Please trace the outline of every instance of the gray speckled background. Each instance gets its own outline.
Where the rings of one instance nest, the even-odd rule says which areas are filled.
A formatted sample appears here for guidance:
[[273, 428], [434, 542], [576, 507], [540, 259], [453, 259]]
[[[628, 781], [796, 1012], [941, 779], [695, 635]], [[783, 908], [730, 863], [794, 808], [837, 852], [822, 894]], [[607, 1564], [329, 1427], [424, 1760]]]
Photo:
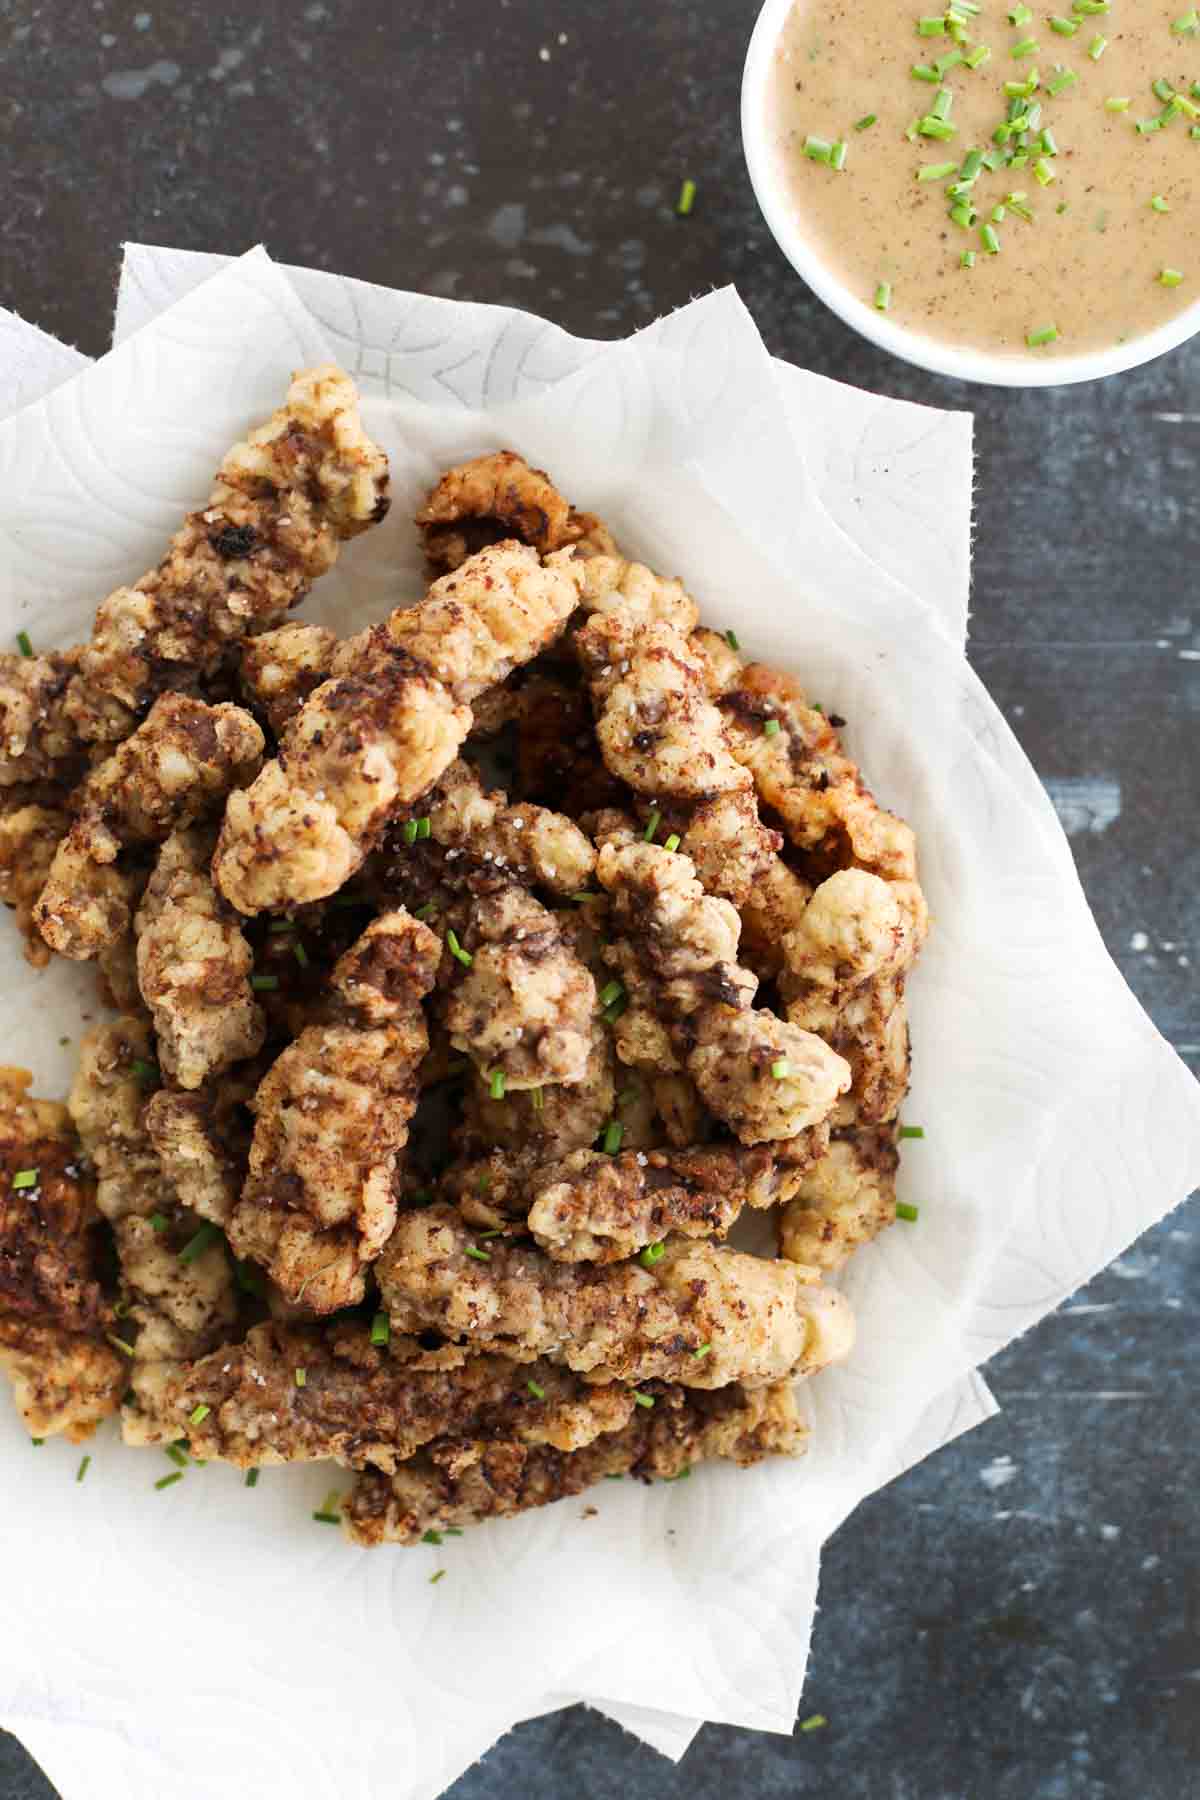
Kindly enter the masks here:
[[[95, 354], [107, 345], [118, 243], [124, 238], [238, 252], [261, 237], [276, 256], [412, 288], [539, 309], [580, 334], [619, 335], [713, 284], [735, 280], [774, 352], [859, 386], [976, 411], [979, 500], [971, 654], [1056, 799], [1108, 945], [1164, 1032], [1200, 1068], [1199, 616], [1195, 492], [1200, 469], [1200, 344], [1104, 385], [1029, 395], [967, 389], [887, 360], [852, 336], [793, 279], [758, 218], [740, 158], [736, 90], [755, 7], [744, 0], [558, 0], [444, 0], [434, 9], [406, 0], [248, 0], [236, 9], [186, 0], [142, 8], [109, 0], [0, 0], [1, 302]], [[989, 1369], [1004, 1414], [860, 1508], [829, 1547], [804, 1712], [827, 1714], [826, 1729], [786, 1739], [708, 1727], [678, 1770], [581, 1708], [519, 1729], [455, 1787], [453, 1800], [835, 1795], [844, 1800], [1179, 1800], [1200, 1793], [1200, 1446], [1193, 1423], [1200, 1351], [1190, 1320], [1200, 1286], [1200, 1230], [1193, 1202]], [[2, 1800], [45, 1800], [51, 1791], [13, 1740], [0, 1739]], [[670, 209], [682, 175], [699, 183], [694, 216], [680, 222]]]

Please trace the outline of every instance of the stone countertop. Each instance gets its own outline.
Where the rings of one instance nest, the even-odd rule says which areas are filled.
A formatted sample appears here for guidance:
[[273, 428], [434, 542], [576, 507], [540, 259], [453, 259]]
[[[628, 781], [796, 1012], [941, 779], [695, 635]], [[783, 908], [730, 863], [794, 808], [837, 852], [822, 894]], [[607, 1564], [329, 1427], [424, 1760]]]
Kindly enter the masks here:
[[[434, 9], [405, 0], [246, 0], [242, 6], [0, 0], [4, 198], [0, 302], [94, 355], [106, 348], [121, 239], [239, 252], [261, 238], [275, 256], [413, 289], [537, 309], [581, 335], [619, 336], [715, 284], [735, 282], [774, 353], [863, 388], [976, 413], [978, 497], [970, 654], [1056, 800], [1107, 945], [1164, 1033], [1200, 1069], [1200, 825], [1197, 820], [1200, 643], [1195, 492], [1200, 470], [1200, 343], [1103, 385], [1016, 394], [946, 382], [883, 356], [849, 333], [792, 275], [762, 226], [742, 164], [737, 119], [739, 72], [755, 9], [743, 0], [606, 1], [444, 0]], [[1193, 1425], [1200, 1342], [1184, 1321], [1200, 1279], [1200, 1222], [1193, 1202], [987, 1370], [1003, 1414], [863, 1505], [829, 1546], [803, 1714], [825, 1713], [825, 1728], [784, 1739], [710, 1726], [677, 1770], [582, 1708], [520, 1727], [452, 1789], [454, 1800], [829, 1795], [855, 1800], [1174, 1800], [1197, 1791], [1200, 1739], [1200, 1441]], [[14, 1740], [0, 1740], [2, 1800], [45, 1800], [52, 1792]], [[681, 221], [672, 207], [683, 176], [698, 183], [694, 213]]]

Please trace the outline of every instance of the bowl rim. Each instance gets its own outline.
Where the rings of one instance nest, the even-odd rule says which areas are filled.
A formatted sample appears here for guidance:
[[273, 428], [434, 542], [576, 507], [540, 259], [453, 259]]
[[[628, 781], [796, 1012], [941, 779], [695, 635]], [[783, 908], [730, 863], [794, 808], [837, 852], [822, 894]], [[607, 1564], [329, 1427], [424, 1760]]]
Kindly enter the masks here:
[[1019, 354], [1010, 355], [946, 344], [894, 322], [855, 294], [815, 252], [794, 221], [768, 140], [766, 95], [775, 47], [789, 11], [805, 0], [764, 0], [748, 44], [741, 86], [741, 130], [743, 151], [756, 201], [774, 240], [792, 267], [825, 304], [860, 335], [903, 360], [943, 376], [989, 385], [1019, 388], [1063, 386], [1101, 378], [1141, 366], [1181, 345], [1200, 331], [1200, 298], [1162, 325], [1122, 345], [1045, 360]]

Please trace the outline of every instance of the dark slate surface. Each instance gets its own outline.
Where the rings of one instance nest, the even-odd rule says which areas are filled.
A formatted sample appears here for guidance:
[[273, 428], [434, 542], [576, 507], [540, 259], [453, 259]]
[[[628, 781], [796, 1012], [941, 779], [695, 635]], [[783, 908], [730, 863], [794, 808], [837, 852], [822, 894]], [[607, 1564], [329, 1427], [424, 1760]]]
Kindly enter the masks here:
[[[539, 309], [580, 334], [619, 335], [714, 284], [735, 280], [773, 351], [843, 380], [919, 401], [973, 408], [977, 416], [978, 512], [971, 656], [1066, 811], [1081, 875], [1112, 953], [1164, 1032], [1200, 1067], [1200, 838], [1195, 807], [1200, 676], [1194, 490], [1200, 467], [1200, 344], [1114, 382], [1054, 393], [1008, 394], [944, 382], [875, 354], [805, 293], [764, 233], [742, 168], [736, 119], [740, 65], [755, 10], [743, 0], [590, 1], [254, 0], [235, 9], [189, 0], [138, 7], [109, 0], [0, 0], [2, 206], [0, 301], [94, 354], [106, 347], [117, 249], [122, 237], [239, 252], [260, 237], [277, 256], [412, 288]], [[454, 1787], [454, 1800], [834, 1795], [846, 1800], [1173, 1800], [1200, 1792], [1200, 1451], [1193, 1423], [1200, 1353], [1188, 1319], [1200, 1280], [1200, 1233], [1194, 1205], [1178, 1214], [989, 1369], [1004, 1415], [864, 1505], [829, 1547], [804, 1714], [827, 1714], [825, 1730], [781, 1739], [710, 1727], [677, 1771], [580, 1708], [518, 1730]], [[52, 1792], [12, 1740], [0, 1740], [2, 1800], [44, 1800]], [[698, 181], [696, 212], [685, 224], [670, 209], [682, 175]]]

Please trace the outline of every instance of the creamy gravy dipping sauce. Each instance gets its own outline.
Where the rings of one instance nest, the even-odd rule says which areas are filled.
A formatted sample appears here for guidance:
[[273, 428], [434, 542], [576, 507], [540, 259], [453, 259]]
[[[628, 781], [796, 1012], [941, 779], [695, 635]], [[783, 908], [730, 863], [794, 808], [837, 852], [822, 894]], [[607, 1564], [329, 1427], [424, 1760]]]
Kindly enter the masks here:
[[[1071, 2], [1014, 8], [1028, 22], [1010, 25], [1008, 4], [984, 0], [964, 39], [918, 34], [917, 20], [937, 10], [905, 0], [797, 0], [776, 47], [769, 93], [769, 134], [797, 220], [818, 257], [867, 303], [885, 305], [891, 320], [943, 342], [1005, 352], [1051, 356], [1107, 348], [1146, 333], [1179, 313], [1200, 295], [1200, 129], [1200, 31], [1172, 32], [1173, 23], [1189, 18], [1182, 0], [1112, 0], [1111, 12], [1077, 16]], [[1040, 121], [1013, 153], [1029, 155], [1023, 166], [983, 167], [966, 196], [948, 192], [961, 173], [917, 180], [922, 165], [961, 164], [971, 150], [996, 155], [993, 134], [1014, 101], [1004, 84], [1026, 82], [1036, 72], [1039, 84], [1019, 105], [1041, 105]], [[914, 78], [910, 69], [985, 46], [992, 55], [976, 69], [958, 61], [934, 83]], [[949, 92], [952, 137], [906, 136], [919, 119], [934, 116], [940, 89]], [[805, 154], [806, 139], [846, 148], [841, 170]], [[1186, 103], [1156, 129], [1139, 132], [1137, 122], [1161, 119], [1170, 98], [1163, 81]], [[968, 227], [950, 220], [950, 208], [965, 203], [976, 216]], [[1050, 17], [1078, 24], [1073, 35], [1056, 34]], [[1015, 57], [1012, 50], [1030, 39], [1037, 49]], [[1107, 42], [1096, 60], [1089, 49], [1100, 37]], [[1123, 99], [1128, 109], [1111, 111], [1105, 102]], [[1000, 248], [988, 251], [987, 225]]]

